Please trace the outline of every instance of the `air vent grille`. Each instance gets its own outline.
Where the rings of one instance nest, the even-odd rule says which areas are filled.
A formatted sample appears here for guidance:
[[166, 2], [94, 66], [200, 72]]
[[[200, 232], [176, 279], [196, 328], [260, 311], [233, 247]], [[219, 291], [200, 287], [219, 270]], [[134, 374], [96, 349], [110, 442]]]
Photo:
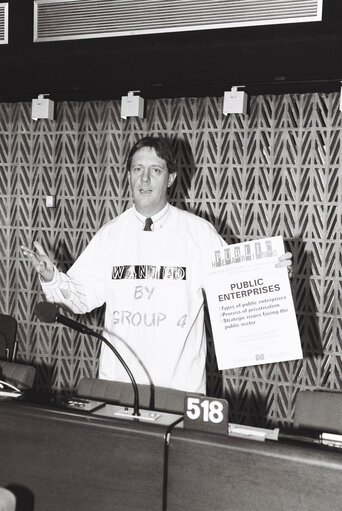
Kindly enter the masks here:
[[35, 0], [34, 5], [34, 41], [45, 41], [118, 36], [129, 35], [210, 29], [313, 21], [318, 21], [322, 19], [322, 0], [162, 0]]
[[0, 3], [0, 44], [8, 44], [8, 3]]

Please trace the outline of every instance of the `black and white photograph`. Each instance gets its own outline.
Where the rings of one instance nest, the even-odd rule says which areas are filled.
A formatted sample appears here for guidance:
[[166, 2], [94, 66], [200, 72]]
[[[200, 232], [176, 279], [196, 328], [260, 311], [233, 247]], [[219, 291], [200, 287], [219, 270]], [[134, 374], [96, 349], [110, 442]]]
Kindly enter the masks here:
[[0, 3], [0, 511], [338, 511], [342, 505], [342, 4], [341, 0], [9, 0]]

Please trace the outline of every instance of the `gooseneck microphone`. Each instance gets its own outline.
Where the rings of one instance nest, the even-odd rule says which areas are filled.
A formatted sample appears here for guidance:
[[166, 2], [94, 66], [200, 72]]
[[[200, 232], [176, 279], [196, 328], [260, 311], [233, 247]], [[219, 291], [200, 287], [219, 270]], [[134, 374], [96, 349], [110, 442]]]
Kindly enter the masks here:
[[111, 343], [104, 337], [86, 326], [59, 313], [56, 304], [47, 302], [40, 302], [35, 306], [34, 313], [42, 323], [53, 323], [57, 322], [66, 326], [83, 334], [94, 336], [106, 344], [114, 354], [123, 366], [127, 373], [132, 383], [134, 394], [134, 409], [133, 416], [140, 416], [139, 407], [139, 397], [138, 388], [134, 377], [132, 373], [124, 360]]
[[58, 308], [54, 303], [45, 302], [41, 302], [35, 306], [34, 313], [38, 318], [41, 322], [50, 323], [58, 322], [81, 333], [86, 334], [92, 334], [93, 332], [86, 326], [59, 313]]

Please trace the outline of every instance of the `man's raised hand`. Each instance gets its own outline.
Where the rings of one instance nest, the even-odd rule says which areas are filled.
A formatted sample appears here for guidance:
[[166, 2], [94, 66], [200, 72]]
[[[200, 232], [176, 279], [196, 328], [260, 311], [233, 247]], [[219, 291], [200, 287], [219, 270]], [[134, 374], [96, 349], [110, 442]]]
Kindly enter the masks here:
[[279, 258], [275, 266], [277, 268], [282, 268], [286, 267], [290, 278], [292, 277], [292, 255], [290, 252], [286, 252], [286, 253], [279, 257]]
[[53, 262], [46, 253], [42, 247], [39, 242], [34, 242], [35, 251], [25, 246], [21, 246], [22, 251], [25, 257], [26, 257], [30, 260], [33, 267], [37, 272], [41, 278], [44, 282], [49, 282], [53, 279], [54, 271], [54, 266]]

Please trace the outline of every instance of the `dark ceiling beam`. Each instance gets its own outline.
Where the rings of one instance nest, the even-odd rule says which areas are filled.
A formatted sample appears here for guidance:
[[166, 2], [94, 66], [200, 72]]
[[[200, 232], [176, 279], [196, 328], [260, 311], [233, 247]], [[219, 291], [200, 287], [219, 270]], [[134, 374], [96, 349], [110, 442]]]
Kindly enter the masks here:
[[233, 84], [244, 84], [250, 94], [268, 94], [300, 92], [330, 92], [339, 90], [342, 73], [342, 58], [339, 50], [342, 46], [342, 0], [325, 0], [322, 22], [235, 28], [178, 33], [37, 43], [33, 43], [33, 2], [26, 0], [10, 0], [9, 45], [0, 45], [0, 101], [26, 101], [40, 93], [50, 93], [57, 101], [68, 100], [117, 99], [130, 90], [140, 89], [145, 98], [191, 96], [218, 96]]

